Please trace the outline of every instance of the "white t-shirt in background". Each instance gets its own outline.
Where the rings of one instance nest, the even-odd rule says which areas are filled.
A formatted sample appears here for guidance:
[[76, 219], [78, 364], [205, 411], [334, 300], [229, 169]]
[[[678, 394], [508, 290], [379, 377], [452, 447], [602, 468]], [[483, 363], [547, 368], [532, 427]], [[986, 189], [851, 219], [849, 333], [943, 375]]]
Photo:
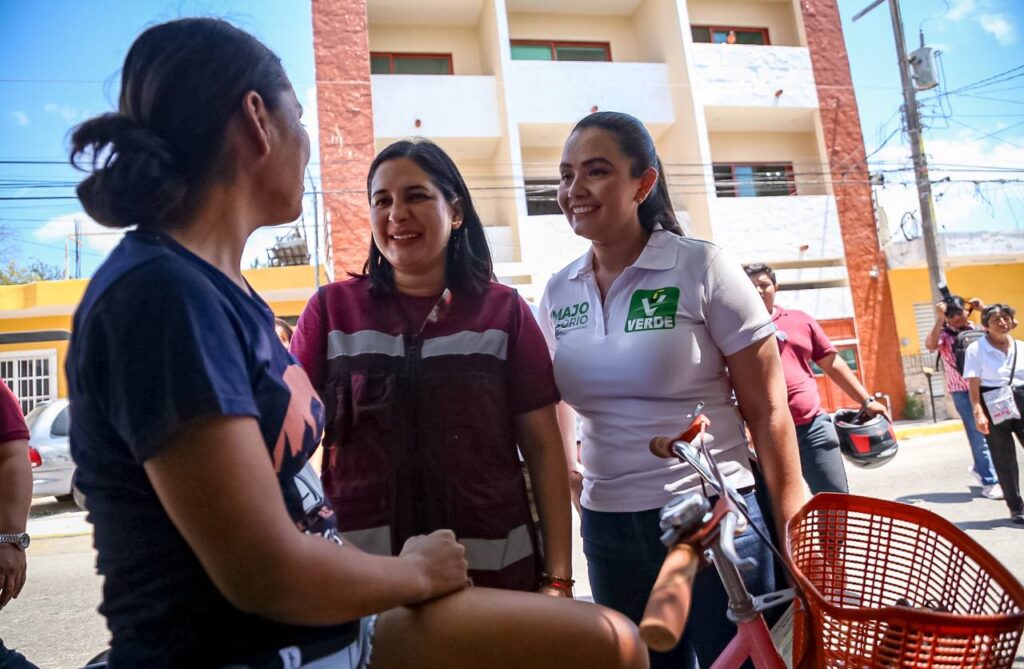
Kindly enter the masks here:
[[659, 508], [671, 498], [663, 486], [685, 476], [688, 480], [683, 490], [700, 489], [700, 479], [687, 465], [652, 456], [647, 448], [651, 437], [675, 435], [688, 426], [687, 415], [703, 400], [715, 440], [711, 449], [724, 473], [738, 489], [753, 484], [742, 420], [734, 405], [732, 388], [724, 359], [775, 332], [775, 325], [738, 261], [712, 243], [659, 230], [652, 234], [640, 257], [613, 282], [603, 305], [594, 275], [592, 250], [552, 277], [540, 305], [540, 324], [553, 355], [556, 382], [563, 398], [582, 418], [582, 460], [586, 469], [582, 505], [594, 511], [629, 512]]
[[965, 350], [964, 371], [963, 378], [979, 378], [982, 387], [997, 387], [1009, 385], [1016, 356], [1016, 365], [1012, 385], [1018, 387], [1024, 387], [1024, 342], [1010, 338], [1013, 346], [1005, 353], [994, 347], [988, 340], [986, 336], [977, 340]]

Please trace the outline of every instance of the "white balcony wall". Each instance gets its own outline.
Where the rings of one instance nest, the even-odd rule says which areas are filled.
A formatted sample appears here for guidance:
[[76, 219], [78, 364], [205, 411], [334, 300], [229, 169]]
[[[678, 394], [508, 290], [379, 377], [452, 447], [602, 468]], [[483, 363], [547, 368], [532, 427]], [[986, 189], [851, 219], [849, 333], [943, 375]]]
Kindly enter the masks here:
[[593, 108], [630, 113], [650, 125], [671, 124], [675, 121], [667, 66], [657, 63], [577, 62], [551, 61], [513, 61], [507, 64], [506, 83], [511, 119], [520, 124], [571, 124], [590, 113]]
[[372, 106], [375, 137], [379, 140], [415, 136], [425, 136], [433, 138], [498, 138], [502, 135], [495, 78], [491, 76], [391, 75], [373, 75], [372, 79]]
[[[691, 81], [704, 106], [731, 107], [762, 107], [816, 109], [819, 105], [809, 50], [802, 47], [731, 45], [692, 43], [689, 50]], [[776, 98], [776, 92], [782, 90], [781, 94]]]
[[[845, 258], [845, 254], [835, 199], [830, 194], [784, 197], [711, 198], [711, 224], [714, 242], [727, 249], [743, 263]], [[778, 301], [786, 306], [803, 310], [820, 319], [848, 317], [853, 315], [852, 303], [848, 287], [781, 292]], [[779, 282], [836, 279], [846, 278], [846, 268], [841, 266], [778, 271]]]

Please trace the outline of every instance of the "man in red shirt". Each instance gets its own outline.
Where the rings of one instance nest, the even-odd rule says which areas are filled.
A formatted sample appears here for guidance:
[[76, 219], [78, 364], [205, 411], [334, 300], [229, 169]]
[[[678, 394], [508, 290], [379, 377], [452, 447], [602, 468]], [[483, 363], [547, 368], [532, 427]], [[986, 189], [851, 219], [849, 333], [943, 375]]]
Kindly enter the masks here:
[[[0, 381], [0, 609], [4, 608], [10, 600], [18, 596], [25, 582], [26, 574], [26, 558], [24, 549], [27, 542], [26, 527], [32, 492], [32, 476], [28, 456], [28, 431], [18, 402], [13, 393], [4, 382]], [[0, 639], [0, 668], [19, 669], [36, 666], [27, 662], [19, 653], [6, 649]]]
[[886, 413], [886, 409], [863, 386], [837, 352], [815, 319], [801, 311], [783, 308], [774, 304], [778, 281], [770, 265], [750, 264], [743, 267], [757, 289], [777, 328], [777, 336], [788, 393], [789, 408], [796, 426], [803, 475], [812, 493], [825, 492], [849, 492], [838, 436], [829, 414], [823, 411], [814, 376], [810, 366], [812, 361], [850, 397], [858, 401], [869, 416]]

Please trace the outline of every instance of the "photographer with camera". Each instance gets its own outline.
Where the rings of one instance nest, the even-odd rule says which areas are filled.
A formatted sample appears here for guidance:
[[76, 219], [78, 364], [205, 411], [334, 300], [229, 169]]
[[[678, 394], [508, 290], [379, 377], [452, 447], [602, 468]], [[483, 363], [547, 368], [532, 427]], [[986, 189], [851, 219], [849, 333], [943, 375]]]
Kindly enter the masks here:
[[963, 370], [966, 348], [975, 339], [984, 335], [983, 331], [975, 327], [968, 318], [974, 310], [980, 311], [985, 307], [977, 297], [966, 302], [961, 296], [953, 295], [944, 284], [939, 286], [944, 298], [935, 305], [936, 322], [924, 341], [928, 351], [937, 351], [942, 362], [946, 388], [963, 423], [971, 450], [973, 461], [970, 471], [981, 485], [981, 495], [988, 499], [1003, 500], [1003, 491], [998, 481], [986, 437], [977, 429], [968, 392], [968, 384], [963, 377]]

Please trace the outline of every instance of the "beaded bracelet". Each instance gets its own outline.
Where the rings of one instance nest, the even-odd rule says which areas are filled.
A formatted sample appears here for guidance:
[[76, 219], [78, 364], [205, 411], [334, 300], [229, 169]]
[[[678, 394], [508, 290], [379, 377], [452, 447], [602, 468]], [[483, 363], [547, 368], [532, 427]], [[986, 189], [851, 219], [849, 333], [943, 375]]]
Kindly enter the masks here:
[[542, 572], [541, 577], [541, 585], [554, 588], [559, 590], [563, 590], [567, 591], [571, 594], [575, 582], [574, 579], [560, 577], [549, 574], [545, 572]]

